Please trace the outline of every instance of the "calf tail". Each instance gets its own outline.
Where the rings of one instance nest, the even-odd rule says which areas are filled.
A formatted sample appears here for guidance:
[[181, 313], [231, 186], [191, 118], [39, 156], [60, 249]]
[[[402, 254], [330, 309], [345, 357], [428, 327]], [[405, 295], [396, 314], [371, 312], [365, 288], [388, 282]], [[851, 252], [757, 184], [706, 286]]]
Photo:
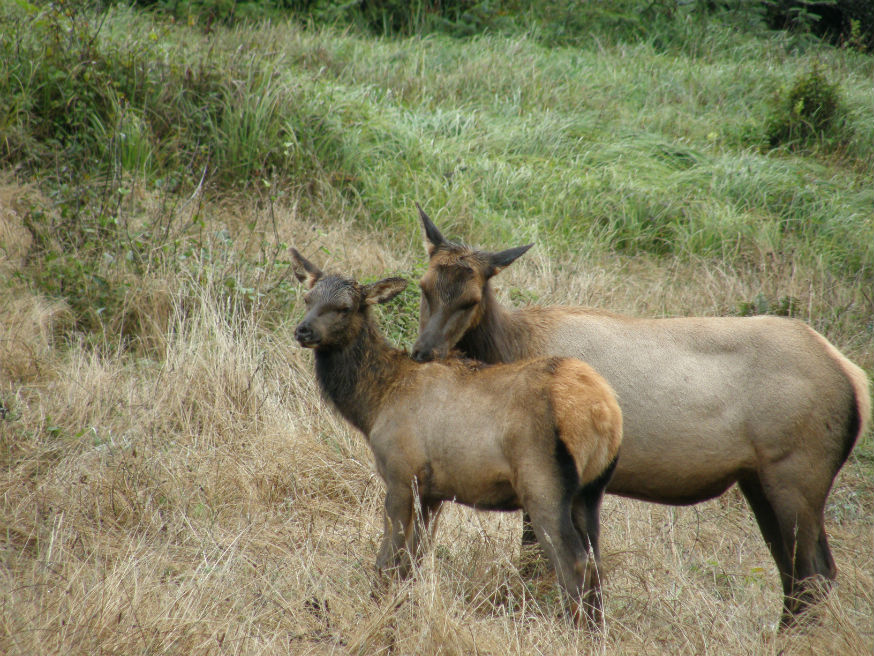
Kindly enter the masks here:
[[586, 363], [572, 358], [560, 359], [554, 368], [551, 390], [551, 400], [559, 438], [574, 461], [580, 485], [585, 485], [599, 477], [616, 459], [622, 438], [622, 415], [613, 390], [605, 380]]
[[602, 496], [615, 471], [619, 456], [618, 451], [616, 455], [602, 472], [593, 480], [584, 484], [580, 490], [579, 494], [586, 503], [592, 503]]

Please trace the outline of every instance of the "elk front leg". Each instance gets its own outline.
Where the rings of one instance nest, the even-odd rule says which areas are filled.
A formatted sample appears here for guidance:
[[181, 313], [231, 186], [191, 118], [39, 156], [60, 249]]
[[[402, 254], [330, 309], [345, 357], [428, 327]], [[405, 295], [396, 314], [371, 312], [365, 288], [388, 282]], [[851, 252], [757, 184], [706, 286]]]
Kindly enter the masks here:
[[382, 573], [388, 573], [405, 579], [409, 575], [412, 565], [411, 554], [406, 548], [408, 539], [413, 537], [415, 529], [413, 518], [413, 492], [409, 485], [397, 484], [388, 486], [385, 501], [384, 524], [384, 531], [383, 540], [378, 553], [377, 562], [377, 568]]

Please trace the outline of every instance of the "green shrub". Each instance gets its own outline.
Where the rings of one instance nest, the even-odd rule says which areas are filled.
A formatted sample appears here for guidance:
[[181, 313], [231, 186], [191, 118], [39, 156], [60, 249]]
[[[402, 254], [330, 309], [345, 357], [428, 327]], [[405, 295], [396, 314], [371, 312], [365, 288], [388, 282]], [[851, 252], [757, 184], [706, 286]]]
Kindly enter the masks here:
[[71, 329], [87, 333], [101, 333], [108, 320], [119, 312], [123, 304], [127, 286], [119, 275], [119, 267], [128, 268], [123, 254], [120, 227], [114, 211], [112, 196], [118, 196], [118, 189], [101, 197], [79, 186], [62, 186], [53, 193], [52, 203], [54, 208], [32, 205], [24, 217], [24, 223], [33, 239], [27, 265], [20, 273], [21, 277], [41, 293], [54, 298], [63, 298], [69, 306], [72, 322]]
[[789, 29], [796, 32], [809, 33], [832, 42], [862, 50], [874, 48], [874, 4], [869, 0], [821, 0], [814, 2], [807, 0], [770, 0], [761, 4], [765, 10], [765, 21], [773, 29]]
[[760, 292], [754, 299], [741, 301], [737, 305], [737, 314], [740, 316], [773, 315], [787, 317], [792, 317], [799, 316], [799, 300], [792, 296], [785, 295], [775, 299], [770, 299]]
[[[311, 11], [318, 0], [133, 0], [133, 4], [140, 7], [148, 8], [184, 21], [189, 24], [197, 23], [209, 28], [213, 23], [230, 24], [240, 21], [250, 21], [280, 17], [290, 12], [303, 13]], [[131, 4], [130, 0], [116, 0], [116, 4]]]
[[214, 61], [210, 52], [197, 52], [181, 63], [168, 53], [161, 29], [153, 22], [145, 34], [109, 34], [119, 9], [107, 9], [99, 15], [81, 4], [59, 3], [43, 8], [30, 5], [18, 13], [0, 14], [0, 121], [4, 147], [0, 154], [8, 163], [34, 170], [53, 170], [65, 181], [72, 181], [77, 169], [148, 176], [153, 174], [196, 183], [206, 171], [229, 183], [246, 182], [281, 163], [283, 155], [276, 150], [283, 124], [275, 109], [283, 97], [253, 58], [240, 56], [224, 62]]
[[771, 146], [786, 145], [792, 147], [808, 145], [814, 141], [838, 137], [839, 128], [843, 111], [842, 101], [838, 84], [827, 79], [819, 67], [815, 65], [811, 70], [797, 77], [792, 86], [779, 94], [767, 128], [767, 136]]
[[510, 2], [469, 0], [362, 0], [358, 3], [345, 0], [317, 0], [306, 12], [317, 20], [347, 22], [360, 25], [379, 35], [407, 35], [439, 31], [459, 36], [467, 36], [481, 32], [500, 23], [502, 18], [507, 16]]

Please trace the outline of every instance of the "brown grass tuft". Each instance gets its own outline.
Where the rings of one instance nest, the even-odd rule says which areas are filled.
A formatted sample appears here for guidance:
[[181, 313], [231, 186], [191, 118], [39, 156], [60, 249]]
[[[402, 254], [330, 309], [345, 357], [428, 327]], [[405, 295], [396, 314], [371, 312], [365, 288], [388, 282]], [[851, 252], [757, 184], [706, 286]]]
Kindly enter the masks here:
[[23, 212], [21, 206], [21, 200], [37, 193], [33, 188], [23, 187], [7, 179], [6, 175], [0, 174], [0, 272], [7, 274], [12, 272], [23, 265], [26, 257], [32, 245], [32, 236], [22, 220]]
[[56, 338], [62, 327], [68, 324], [70, 316], [64, 303], [27, 294], [21, 287], [0, 291], [0, 316], [4, 317], [0, 325], [0, 379], [21, 384], [34, 383], [51, 377], [57, 354], [54, 349]]

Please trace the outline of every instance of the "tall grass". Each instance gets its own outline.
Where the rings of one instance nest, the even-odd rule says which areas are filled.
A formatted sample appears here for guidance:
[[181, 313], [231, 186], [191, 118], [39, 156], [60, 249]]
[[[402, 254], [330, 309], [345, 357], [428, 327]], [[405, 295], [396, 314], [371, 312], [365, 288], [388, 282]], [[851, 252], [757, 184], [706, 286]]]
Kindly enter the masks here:
[[[225, 284], [234, 261], [243, 256], [250, 224], [270, 229], [267, 240], [292, 240], [328, 270], [353, 271], [363, 278], [416, 268], [423, 258], [419, 239], [387, 243], [381, 233], [360, 229], [349, 214], [320, 230], [292, 204], [235, 203], [232, 207], [208, 204], [201, 209], [208, 234], [227, 230], [229, 239], [206, 245], [183, 272], [174, 266], [157, 267], [126, 297], [125, 312], [155, 332], [147, 348], [126, 348], [121, 326], [105, 332], [103, 345], [69, 342], [64, 307], [18, 285], [2, 292], [0, 396], [5, 411], [0, 424], [0, 601], [3, 607], [0, 648], [5, 653], [349, 653], [685, 653], [692, 654], [868, 652], [872, 645], [869, 627], [873, 604], [871, 436], [857, 447], [836, 483], [826, 513], [841, 583], [820, 612], [821, 623], [784, 635], [774, 634], [781, 596], [776, 569], [741, 496], [735, 492], [693, 508], [671, 508], [609, 497], [603, 511], [607, 632], [600, 639], [573, 629], [563, 617], [554, 580], [548, 576], [530, 582], [518, 575], [519, 518], [448, 508], [430, 551], [410, 582], [385, 586], [373, 566], [381, 528], [381, 488], [366, 443], [318, 398], [309, 352], [296, 346], [291, 333], [304, 305], [290, 294], [279, 318], [270, 296], [249, 295]], [[534, 249], [496, 280], [505, 302], [585, 303], [637, 314], [721, 314], [732, 310], [737, 299], [781, 289], [797, 297], [807, 320], [816, 325], [856, 293], [817, 265], [775, 255], [737, 268], [722, 260], [649, 259]], [[825, 331], [849, 356], [871, 368], [873, 346], [851, 326], [832, 323]], [[415, 316], [412, 302], [386, 308], [382, 321], [395, 326], [399, 314]], [[281, 281], [283, 270], [276, 267], [263, 288]]]

